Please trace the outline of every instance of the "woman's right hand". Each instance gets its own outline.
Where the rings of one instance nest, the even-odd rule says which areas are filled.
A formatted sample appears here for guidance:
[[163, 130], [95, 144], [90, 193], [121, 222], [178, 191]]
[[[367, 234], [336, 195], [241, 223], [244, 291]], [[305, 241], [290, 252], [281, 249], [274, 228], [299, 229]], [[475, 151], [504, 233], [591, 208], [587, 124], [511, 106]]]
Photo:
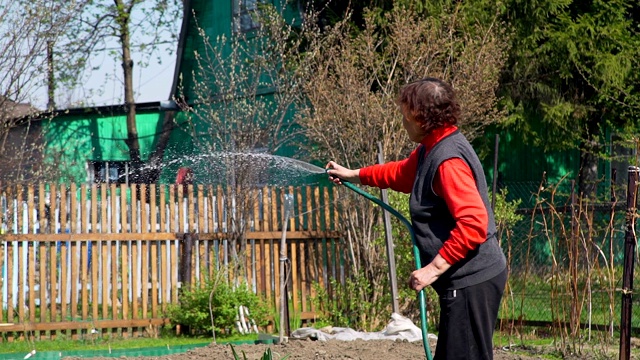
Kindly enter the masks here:
[[327, 173], [329, 176], [329, 180], [336, 184], [342, 184], [342, 181], [346, 181], [354, 183], [360, 183], [359, 174], [359, 169], [353, 170], [347, 168], [340, 165], [333, 161], [329, 161], [325, 168], [327, 169]]

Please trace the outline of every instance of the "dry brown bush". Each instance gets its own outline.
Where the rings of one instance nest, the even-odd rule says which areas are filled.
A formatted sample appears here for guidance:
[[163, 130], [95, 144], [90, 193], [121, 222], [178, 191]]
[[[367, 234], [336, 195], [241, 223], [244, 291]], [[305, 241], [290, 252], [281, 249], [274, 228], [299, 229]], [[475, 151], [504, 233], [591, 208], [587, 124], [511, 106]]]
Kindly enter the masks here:
[[[403, 84], [428, 76], [439, 77], [451, 82], [457, 91], [464, 110], [461, 128], [471, 138], [479, 135], [484, 127], [501, 119], [500, 112], [496, 111], [498, 75], [504, 60], [506, 44], [497, 24], [477, 25], [471, 32], [463, 31], [454, 13], [437, 18], [421, 17], [408, 10], [398, 9], [380, 16], [372, 12], [366, 14], [366, 27], [362, 30], [352, 28], [348, 17], [332, 27], [321, 30], [317, 27], [316, 13], [307, 13], [302, 26], [291, 26], [267, 7], [261, 13], [267, 17], [259, 19], [262, 25], [250, 42], [242, 37], [210, 41], [203, 35], [206, 44], [196, 56], [198, 63], [190, 96], [199, 106], [187, 109], [193, 121], [206, 123], [209, 131], [194, 133], [197, 144], [204, 152], [216, 151], [245, 152], [258, 148], [273, 152], [300, 132], [304, 134], [303, 155], [322, 160], [334, 159], [349, 167], [358, 167], [376, 162], [376, 141], [382, 141], [386, 160], [397, 160], [408, 154], [413, 147], [401, 126], [400, 115], [395, 104], [396, 93]], [[387, 273], [383, 244], [374, 240], [380, 238], [379, 210], [370, 203], [361, 199], [340, 196], [338, 200], [344, 207], [341, 223], [346, 235], [351, 271], [365, 274], [372, 290], [353, 295], [375, 304], [386, 295]], [[361, 323], [372, 329], [388, 321], [388, 308], [382, 313], [362, 314]], [[293, 125], [285, 120], [293, 112], [296, 118]], [[265, 90], [272, 91], [273, 97], [261, 96]]]

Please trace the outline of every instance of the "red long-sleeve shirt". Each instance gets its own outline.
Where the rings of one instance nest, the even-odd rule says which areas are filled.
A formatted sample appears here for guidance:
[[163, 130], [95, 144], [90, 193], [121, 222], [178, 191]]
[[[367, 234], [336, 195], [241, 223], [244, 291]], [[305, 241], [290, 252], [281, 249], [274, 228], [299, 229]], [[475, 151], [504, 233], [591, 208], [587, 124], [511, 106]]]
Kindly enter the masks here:
[[[456, 224], [449, 237], [444, 243], [439, 253], [449, 264], [454, 264], [464, 258], [468, 252], [476, 248], [487, 239], [488, 219], [487, 210], [478, 191], [472, 171], [465, 161], [459, 158], [452, 158], [443, 162], [439, 167], [432, 185], [436, 194], [444, 199], [454, 219]], [[362, 184], [382, 188], [387, 188], [406, 193], [411, 193], [416, 175], [418, 160], [418, 147], [404, 160], [371, 166], [360, 169], [359, 177]], [[433, 131], [421, 141], [426, 150], [425, 155], [443, 138], [457, 130], [456, 126], [447, 126]]]

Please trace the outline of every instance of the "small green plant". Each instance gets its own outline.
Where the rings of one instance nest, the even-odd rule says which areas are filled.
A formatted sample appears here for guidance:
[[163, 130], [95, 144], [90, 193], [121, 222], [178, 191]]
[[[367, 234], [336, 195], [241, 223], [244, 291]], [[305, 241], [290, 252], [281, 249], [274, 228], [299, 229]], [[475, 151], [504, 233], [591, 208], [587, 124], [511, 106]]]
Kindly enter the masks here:
[[[248, 360], [248, 359], [245, 352], [243, 350], [242, 353], [242, 357], [239, 356], [234, 347], [230, 344], [234, 358], [234, 360]], [[265, 352], [260, 359], [261, 360], [274, 360], [274, 356], [270, 348], [268, 348]], [[290, 356], [288, 355], [287, 355], [283, 357], [279, 360], [284, 360], [288, 358]]]
[[251, 312], [251, 317], [259, 327], [266, 325], [268, 317], [268, 309], [263, 300], [244, 283], [233, 285], [229, 284], [225, 281], [216, 281], [212, 279], [205, 279], [204, 284], [196, 283], [183, 290], [180, 296], [178, 305], [171, 306], [168, 311], [168, 316], [172, 324], [180, 324], [189, 327], [191, 332], [196, 335], [206, 333], [211, 333], [213, 329], [216, 334], [231, 335], [234, 331], [239, 306], [246, 306]]
[[[289, 326], [291, 331], [298, 329], [302, 326], [302, 312], [294, 310], [292, 302], [288, 302], [289, 318]], [[280, 328], [280, 309], [275, 307], [271, 309], [271, 314], [276, 332], [279, 332]]]
[[[230, 346], [232, 350], [232, 353], [234, 357], [234, 360], [247, 360], [246, 352], [242, 351], [242, 357], [239, 356], [234, 347], [231, 343]], [[270, 350], [269, 348], [268, 350]]]
[[[508, 190], [505, 188], [494, 194], [496, 195], [496, 199], [494, 211], [495, 219], [497, 228], [502, 231], [509, 230], [520, 221], [523, 219], [523, 215], [517, 214], [517, 210], [523, 200], [520, 199], [511, 201], [507, 201]], [[493, 196], [490, 192], [489, 197]]]
[[371, 285], [363, 274], [357, 274], [352, 277], [346, 279], [344, 285], [335, 279], [330, 280], [331, 293], [324, 287], [317, 283], [313, 284], [316, 292], [316, 296], [312, 300], [320, 315], [318, 321], [322, 323], [330, 324], [333, 326], [350, 327], [359, 330], [369, 330], [371, 326], [371, 322], [373, 318], [374, 306], [370, 301], [362, 300], [367, 298], [372, 290]]

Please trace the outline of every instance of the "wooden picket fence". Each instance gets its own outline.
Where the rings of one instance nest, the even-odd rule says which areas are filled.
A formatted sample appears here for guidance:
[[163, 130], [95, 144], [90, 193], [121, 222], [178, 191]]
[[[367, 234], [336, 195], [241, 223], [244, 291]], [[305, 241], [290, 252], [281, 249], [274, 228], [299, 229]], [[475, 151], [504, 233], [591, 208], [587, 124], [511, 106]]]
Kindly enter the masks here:
[[[0, 187], [2, 229], [0, 251], [2, 307], [0, 314], [0, 335], [9, 342], [16, 337], [35, 336], [40, 338], [77, 337], [92, 333], [136, 336], [167, 323], [165, 312], [170, 305], [179, 303], [178, 291], [184, 282], [194, 283], [221, 274], [232, 280], [244, 280], [255, 292], [264, 296], [277, 308], [280, 302], [280, 242], [282, 238], [284, 194], [292, 194], [294, 202], [285, 235], [291, 273], [288, 279], [289, 298], [297, 315], [305, 319], [314, 318], [316, 310], [311, 300], [314, 295], [313, 282], [328, 287], [333, 277], [343, 282], [347, 272], [346, 257], [337, 228], [336, 202], [331, 188], [307, 187], [232, 189], [215, 186], [192, 185], [42, 184], [34, 185], [12, 184]], [[241, 272], [229, 274], [227, 265], [233, 262], [232, 239], [240, 239], [245, 257]], [[185, 237], [193, 239], [190, 259], [180, 259]], [[190, 279], [179, 278], [186, 266], [191, 269]]]

